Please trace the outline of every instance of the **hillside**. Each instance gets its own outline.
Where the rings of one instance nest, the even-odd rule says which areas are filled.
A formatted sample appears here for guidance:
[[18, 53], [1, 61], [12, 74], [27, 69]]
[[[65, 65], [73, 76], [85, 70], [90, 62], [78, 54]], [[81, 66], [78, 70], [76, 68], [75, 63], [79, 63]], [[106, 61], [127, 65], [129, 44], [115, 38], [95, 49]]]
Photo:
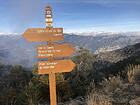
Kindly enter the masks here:
[[124, 66], [119, 69], [120, 70], [121, 70], [125, 68], [127, 66], [132, 63], [132, 64], [134, 63], [130, 61], [134, 61], [135, 63], [137, 62], [138, 64], [137, 59], [139, 59], [140, 51], [140, 43], [135, 43], [137, 44], [127, 46], [123, 48], [116, 50], [108, 52], [96, 54], [94, 55], [96, 59], [95, 60], [95, 69], [103, 71], [103, 70], [107, 70], [107, 72], [110, 68], [112, 71], [112, 68], [116, 67], [117, 69], [117, 66], [120, 67], [120, 65]]
[[106, 59], [106, 61], [115, 63], [122, 60], [132, 56], [138, 54], [140, 50], [140, 43], [137, 43], [133, 45], [129, 45], [123, 48], [116, 50], [108, 52], [102, 53], [97, 54], [97, 59], [99, 59], [105, 61]]
[[[98, 54], [94, 54], [88, 50], [84, 49], [81, 49], [79, 54], [77, 51], [77, 55], [73, 56], [73, 60], [77, 66], [72, 72], [68, 73], [60, 74], [56, 75], [58, 98], [59, 105], [87, 105], [88, 101], [98, 102], [98, 98], [100, 98], [100, 101], [109, 100], [112, 104], [106, 104], [109, 105], [130, 105], [129, 102], [134, 99], [140, 97], [140, 77], [140, 72], [138, 72], [140, 65], [140, 43], [135, 44], [127, 46], [123, 48], [114, 51], [103, 53]], [[36, 74], [36, 68], [28, 69], [21, 66], [17, 66], [5, 65], [0, 64], [0, 89], [2, 90], [0, 94], [0, 104], [5, 102], [9, 105], [9, 103], [14, 102], [18, 105], [24, 105], [25, 102], [29, 105], [30, 99], [35, 100], [31, 102], [34, 102], [42, 103], [42, 105], [49, 105], [49, 92], [48, 75], [41, 76]], [[132, 81], [128, 74], [130, 70], [137, 70], [137, 71], [130, 72], [134, 80]], [[91, 100], [97, 98], [97, 100]], [[41, 102], [40, 99], [44, 99]], [[0, 56], [4, 57], [3, 55]], [[88, 104], [91, 105], [93, 104]]]
[[115, 51], [104, 53], [97, 55], [96, 54], [96, 58], [95, 65], [94, 65], [96, 70], [100, 71], [98, 72], [106, 73], [105, 76], [108, 77], [110, 73], [111, 74], [116, 75], [117, 73], [122, 72], [124, 71], [125, 73], [126, 68], [130, 65], [136, 65], [140, 64], [140, 43], [139, 43], [129, 46], [126, 47]]

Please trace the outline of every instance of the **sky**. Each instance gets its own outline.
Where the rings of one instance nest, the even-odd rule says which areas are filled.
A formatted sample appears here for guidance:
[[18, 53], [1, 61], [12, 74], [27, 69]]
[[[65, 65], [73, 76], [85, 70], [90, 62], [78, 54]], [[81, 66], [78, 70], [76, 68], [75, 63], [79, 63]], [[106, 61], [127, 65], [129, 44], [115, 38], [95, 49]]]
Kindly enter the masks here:
[[64, 32], [113, 32], [125, 32], [140, 31], [140, 0], [0, 0], [0, 33], [22, 33], [28, 28], [45, 28], [45, 12], [44, 12], [46, 5], [50, 5], [53, 9], [53, 21], [54, 19], [53, 27], [62, 27], [64, 28]]

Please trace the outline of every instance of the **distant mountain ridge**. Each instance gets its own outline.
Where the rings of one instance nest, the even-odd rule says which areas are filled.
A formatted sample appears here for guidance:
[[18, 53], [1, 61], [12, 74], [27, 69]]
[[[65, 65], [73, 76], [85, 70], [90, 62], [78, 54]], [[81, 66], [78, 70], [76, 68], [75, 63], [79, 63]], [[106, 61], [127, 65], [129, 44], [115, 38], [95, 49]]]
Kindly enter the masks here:
[[[32, 43], [28, 42], [20, 35], [0, 35], [0, 63], [5, 64], [19, 64], [25, 66], [31, 67], [37, 60], [35, 57], [36, 53], [36, 51], [35, 47], [37, 43]], [[86, 36], [82, 36], [74, 34], [65, 34], [65, 39], [63, 42], [69, 42], [73, 44], [74, 46], [79, 47], [77, 46], [85, 47], [89, 49], [94, 52], [101, 48], [116, 46], [119, 46], [120, 48], [140, 42], [140, 36], [136, 35], [124, 35], [120, 34], [114, 35], [100, 35], [94, 36], [90, 35]]]
[[121, 49], [116, 50], [108, 52], [97, 54], [97, 61], [98, 59], [101, 60], [115, 63], [119, 61], [123, 60], [127, 58], [135, 55], [140, 54], [140, 43], [135, 43], [137, 44], [127, 46]]

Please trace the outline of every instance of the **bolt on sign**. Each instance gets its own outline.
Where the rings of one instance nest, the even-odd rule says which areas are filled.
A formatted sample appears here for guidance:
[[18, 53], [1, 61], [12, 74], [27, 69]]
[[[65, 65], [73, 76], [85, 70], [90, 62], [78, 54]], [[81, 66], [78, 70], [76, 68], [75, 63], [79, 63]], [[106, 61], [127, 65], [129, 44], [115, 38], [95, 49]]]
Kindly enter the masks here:
[[27, 41], [32, 42], [48, 42], [48, 44], [46, 45], [38, 45], [37, 48], [37, 58], [39, 58], [43, 59], [48, 58], [48, 60], [46, 61], [40, 61], [36, 64], [38, 64], [38, 74], [42, 75], [44, 74], [48, 74], [49, 76], [50, 95], [50, 104], [52, 105], [56, 105], [57, 102], [56, 97], [56, 81], [55, 74], [58, 73], [71, 72], [74, 68], [76, 66], [75, 63], [71, 62], [73, 61], [69, 59], [59, 60], [55, 60], [55, 58], [61, 58], [71, 56], [74, 52], [75, 51], [74, 47], [70, 44], [67, 43], [59, 44], [53, 42], [58, 41], [64, 40], [63, 29], [64, 28], [53, 28], [52, 23], [53, 23], [52, 14], [52, 8], [49, 6], [47, 6], [45, 11], [46, 23], [46, 28], [29, 28], [24, 32], [23, 36]]

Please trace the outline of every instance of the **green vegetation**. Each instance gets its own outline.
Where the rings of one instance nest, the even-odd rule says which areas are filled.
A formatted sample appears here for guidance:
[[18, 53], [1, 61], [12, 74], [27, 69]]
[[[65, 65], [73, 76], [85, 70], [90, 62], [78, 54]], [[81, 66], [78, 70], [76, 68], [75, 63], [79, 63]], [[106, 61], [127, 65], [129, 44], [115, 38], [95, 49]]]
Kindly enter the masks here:
[[[72, 72], [68, 73], [61, 74], [57, 74], [56, 78], [57, 90], [57, 99], [59, 103], [62, 102], [66, 105], [129, 105], [129, 101], [138, 97], [140, 97], [140, 87], [139, 89], [140, 83], [140, 58], [139, 54], [128, 57], [128, 58], [123, 60], [116, 63], [112, 63], [108, 66], [98, 69], [100, 68], [94, 65], [98, 63], [98, 62], [95, 55], [91, 53], [88, 49], [80, 48], [77, 52], [77, 53], [72, 59], [77, 65], [77, 67]], [[48, 75], [38, 75], [37, 72], [37, 68], [38, 67], [34, 66], [33, 70], [28, 69], [21, 66], [12, 66], [8, 65], [6, 66], [1, 64], [0, 67], [0, 105], [40, 105], [40, 104], [44, 105], [49, 102], [49, 84]], [[73, 100], [78, 100], [77, 97], [81, 97], [83, 98], [79, 100], [84, 100], [82, 104], [75, 103], [78, 102]], [[103, 65], [99, 65], [97, 66], [101, 66]]]

